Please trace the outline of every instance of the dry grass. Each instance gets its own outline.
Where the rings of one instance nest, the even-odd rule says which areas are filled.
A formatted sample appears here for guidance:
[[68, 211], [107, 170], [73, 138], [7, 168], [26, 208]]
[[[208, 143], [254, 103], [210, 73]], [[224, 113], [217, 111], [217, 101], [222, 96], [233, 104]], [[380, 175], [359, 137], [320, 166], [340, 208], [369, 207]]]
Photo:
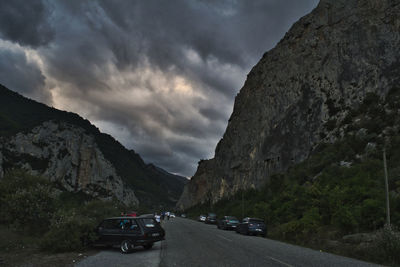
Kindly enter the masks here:
[[0, 224], [0, 266], [41, 266], [45, 267], [60, 266], [72, 266], [77, 262], [85, 258], [86, 257], [97, 253], [98, 251], [94, 249], [91, 249], [80, 252], [57, 253], [57, 254], [44, 253], [38, 249], [38, 244], [40, 240], [40, 237], [26, 237], [25, 235], [16, 232]]

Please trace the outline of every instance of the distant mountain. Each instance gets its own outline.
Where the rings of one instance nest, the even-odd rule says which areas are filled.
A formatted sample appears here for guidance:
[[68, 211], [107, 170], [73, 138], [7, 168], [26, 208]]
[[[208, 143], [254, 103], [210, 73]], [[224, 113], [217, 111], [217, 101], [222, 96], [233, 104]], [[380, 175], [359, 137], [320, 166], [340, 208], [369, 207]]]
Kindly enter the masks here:
[[173, 207], [183, 190], [184, 184], [188, 181], [186, 178], [171, 174], [152, 164], [146, 164], [134, 150], [129, 150], [124, 147], [110, 135], [102, 133], [87, 120], [74, 113], [58, 110], [24, 97], [0, 85], [0, 177], [10, 168], [23, 168], [46, 177], [55, 182], [61, 189], [76, 192], [82, 192], [95, 197], [106, 198], [116, 198], [128, 204], [150, 207]]

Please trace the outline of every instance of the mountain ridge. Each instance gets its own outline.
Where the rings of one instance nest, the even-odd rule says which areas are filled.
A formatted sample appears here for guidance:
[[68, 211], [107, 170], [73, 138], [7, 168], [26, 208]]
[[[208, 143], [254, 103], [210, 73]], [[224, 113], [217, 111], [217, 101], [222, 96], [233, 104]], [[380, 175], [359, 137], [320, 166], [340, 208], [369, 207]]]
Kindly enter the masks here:
[[[115, 167], [117, 175], [122, 178], [123, 183], [129, 187], [134, 189], [136, 195], [139, 199], [140, 203], [146, 206], [172, 206], [179, 197], [184, 185], [184, 180], [172, 179], [173, 175], [157, 167], [152, 169], [150, 164], [146, 164], [140, 156], [133, 150], [128, 150], [110, 135], [101, 133], [97, 127], [93, 125], [87, 120], [74, 113], [59, 110], [49, 107], [44, 104], [29, 99], [0, 85], [0, 136], [5, 140], [21, 133], [28, 134], [31, 130], [45, 122], [51, 121], [56, 124], [63, 123], [67, 123], [83, 129], [85, 134], [93, 136], [94, 142], [98, 147], [105, 159]], [[2, 165], [7, 161], [3, 154]]]

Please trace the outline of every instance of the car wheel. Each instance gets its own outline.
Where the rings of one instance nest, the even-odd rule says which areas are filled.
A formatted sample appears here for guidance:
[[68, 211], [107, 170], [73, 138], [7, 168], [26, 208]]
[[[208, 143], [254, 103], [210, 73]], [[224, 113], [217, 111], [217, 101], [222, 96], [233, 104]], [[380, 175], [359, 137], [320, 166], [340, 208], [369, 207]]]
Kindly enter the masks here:
[[153, 247], [153, 243], [149, 244], [147, 244], [143, 246], [144, 248], [144, 249], [148, 250], [152, 248]]
[[129, 240], [125, 240], [121, 242], [120, 248], [122, 253], [129, 253], [131, 251], [132, 247], [132, 245], [130, 241]]

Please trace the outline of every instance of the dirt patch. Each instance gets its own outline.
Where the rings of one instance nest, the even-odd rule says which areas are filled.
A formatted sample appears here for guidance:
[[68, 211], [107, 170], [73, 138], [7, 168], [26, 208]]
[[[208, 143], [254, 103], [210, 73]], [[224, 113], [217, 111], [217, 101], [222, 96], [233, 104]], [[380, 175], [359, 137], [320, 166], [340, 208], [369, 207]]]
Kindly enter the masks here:
[[62, 266], [73, 266], [77, 262], [87, 257], [99, 253], [95, 249], [82, 252], [73, 252], [65, 253], [49, 254], [41, 252], [36, 250], [28, 249], [23, 249], [17, 252], [15, 251], [6, 253], [0, 252], [0, 266], [41, 266], [45, 267]]
[[62, 253], [47, 253], [42, 251], [37, 247], [40, 241], [40, 237], [30, 237], [14, 231], [4, 226], [0, 226], [0, 266], [22, 266], [26, 267], [35, 266], [47, 267], [60, 266], [71, 266], [87, 257], [95, 254], [99, 252], [99, 250], [92, 248], [83, 251]]

